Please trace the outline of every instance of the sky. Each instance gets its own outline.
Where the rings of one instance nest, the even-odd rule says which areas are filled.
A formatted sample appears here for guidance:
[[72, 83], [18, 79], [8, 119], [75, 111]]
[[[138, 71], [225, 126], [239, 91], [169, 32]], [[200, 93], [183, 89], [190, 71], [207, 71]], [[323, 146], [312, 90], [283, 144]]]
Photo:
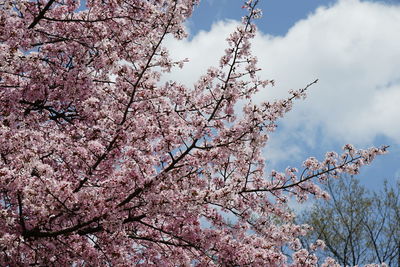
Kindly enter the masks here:
[[[263, 69], [258, 75], [265, 79], [275, 79], [276, 87], [269, 87], [256, 95], [253, 100], [259, 102], [287, 96], [287, 90], [301, 88], [318, 78], [319, 82], [308, 91], [308, 97], [295, 103], [294, 109], [284, 118], [279, 121], [277, 131], [272, 134], [264, 152], [269, 169], [283, 171], [288, 166], [301, 167], [301, 163], [310, 155], [322, 159], [326, 151], [340, 151], [344, 144], [351, 143], [360, 148], [368, 148], [372, 146], [390, 145], [390, 153], [379, 157], [371, 165], [363, 169], [359, 177], [362, 183], [372, 190], [382, 188], [384, 179], [393, 182], [400, 179], [400, 5], [400, 1], [320, 0], [260, 0], [260, 7], [265, 15], [257, 21], [259, 31], [253, 42], [253, 50], [259, 61], [258, 66]], [[166, 44], [174, 58], [189, 58], [190, 62], [182, 70], [171, 73], [169, 78], [180, 81], [190, 86], [209, 66], [216, 66], [226, 44], [225, 39], [238, 23], [243, 15], [242, 0], [203, 0], [186, 24], [190, 37], [182, 41], [169, 40]]]

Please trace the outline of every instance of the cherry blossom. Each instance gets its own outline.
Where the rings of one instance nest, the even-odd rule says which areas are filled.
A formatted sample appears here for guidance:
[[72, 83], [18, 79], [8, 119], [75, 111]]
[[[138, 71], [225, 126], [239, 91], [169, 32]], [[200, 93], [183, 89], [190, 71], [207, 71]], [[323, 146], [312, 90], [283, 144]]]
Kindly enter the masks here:
[[[251, 54], [251, 39], [257, 34], [253, 20], [262, 14], [256, 7], [257, 1], [246, 1], [244, 7], [248, 12], [241, 25], [227, 39], [227, 47], [218, 66], [210, 67], [190, 89], [177, 81], [159, 82], [164, 72], [179, 71], [187, 60], [173, 60], [163, 42], [169, 35], [179, 39], [186, 37], [184, 24], [198, 0], [87, 0], [85, 5], [78, 0], [55, 1], [51, 0], [3, 0], [0, 5], [0, 265], [5, 266], [300, 266], [316, 266], [316, 253], [301, 247], [297, 238], [312, 230], [306, 225], [296, 225], [287, 201], [294, 196], [301, 203], [311, 195], [328, 198], [315, 182], [329, 179], [343, 172], [354, 174], [378, 155], [386, 152], [386, 147], [360, 150], [346, 144], [342, 155], [330, 151], [322, 161], [311, 156], [303, 162], [303, 171], [290, 167], [284, 172], [274, 171], [266, 173], [262, 150], [278, 120], [291, 110], [295, 99], [304, 98], [308, 89], [315, 81], [298, 90], [290, 91], [286, 98], [257, 105], [251, 101], [255, 93], [275, 82], [258, 77], [257, 58]], [[283, 253], [282, 247], [292, 247], [293, 253], [290, 257]], [[326, 259], [324, 266], [336, 266], [332, 259]], [[237, 103], [244, 103], [241, 114], [237, 112]], [[322, 249], [323, 243], [318, 241], [312, 249]]]

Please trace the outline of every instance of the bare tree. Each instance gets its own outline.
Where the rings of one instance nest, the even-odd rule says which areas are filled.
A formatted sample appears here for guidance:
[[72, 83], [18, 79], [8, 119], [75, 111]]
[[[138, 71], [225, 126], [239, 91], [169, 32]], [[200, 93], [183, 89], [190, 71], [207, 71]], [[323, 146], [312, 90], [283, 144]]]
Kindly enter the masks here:
[[319, 200], [315, 202], [311, 212], [308, 210], [299, 216], [299, 221], [310, 225], [315, 229], [302, 239], [304, 247], [311, 243], [316, 239], [321, 239], [325, 241], [326, 245], [326, 249], [321, 252], [324, 256], [329, 256], [335, 258], [340, 264], [352, 266], [374, 262], [377, 263], [385, 263], [391, 266], [400, 266], [400, 181], [393, 186], [385, 182], [382, 191], [371, 192], [361, 185], [357, 179], [353, 177], [347, 177], [335, 181], [329, 180], [324, 187], [331, 196], [331, 200], [327, 201]]

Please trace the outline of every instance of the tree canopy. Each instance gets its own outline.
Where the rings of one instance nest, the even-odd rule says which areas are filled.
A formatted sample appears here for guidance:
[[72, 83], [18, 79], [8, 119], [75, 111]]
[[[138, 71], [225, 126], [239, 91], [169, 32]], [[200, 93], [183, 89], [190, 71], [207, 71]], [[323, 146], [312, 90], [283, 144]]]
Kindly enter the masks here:
[[[301, 266], [315, 266], [317, 259], [313, 250], [297, 247], [290, 259], [280, 250], [283, 245], [296, 245], [299, 236], [306, 234], [308, 226], [295, 224], [287, 203], [289, 196], [303, 201], [311, 194], [321, 198], [328, 195], [312, 181], [329, 179], [341, 172], [355, 174], [362, 165], [369, 164], [375, 156], [386, 152], [386, 147], [357, 150], [351, 145], [345, 145], [343, 153], [328, 152], [324, 159], [309, 158], [304, 161], [304, 171], [288, 167], [285, 172], [266, 173], [262, 151], [279, 118], [291, 110], [294, 99], [304, 97], [307, 90], [315, 81], [301, 89], [290, 91], [286, 98], [254, 104], [251, 99], [257, 91], [274, 83], [257, 76], [257, 58], [251, 54], [251, 40], [257, 32], [253, 22], [262, 12], [256, 8], [257, 1], [246, 1], [243, 7], [247, 12], [240, 25], [227, 39], [225, 54], [221, 55], [220, 64], [209, 68], [190, 89], [177, 81], [159, 82], [163, 74], [183, 67], [185, 60], [172, 59], [163, 44], [167, 36], [186, 37], [183, 22], [190, 16], [197, 0], [87, 0], [80, 9], [80, 0], [3, 0], [0, 6], [0, 266]], [[334, 261], [328, 257], [325, 266], [334, 266]], [[239, 100], [243, 108], [238, 110]], [[318, 241], [315, 248], [323, 245]]]

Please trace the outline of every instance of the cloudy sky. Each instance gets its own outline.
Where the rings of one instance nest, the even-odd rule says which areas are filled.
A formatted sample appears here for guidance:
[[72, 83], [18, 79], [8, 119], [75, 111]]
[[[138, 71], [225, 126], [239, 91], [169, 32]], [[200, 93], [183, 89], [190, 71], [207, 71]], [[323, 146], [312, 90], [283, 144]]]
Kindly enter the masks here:
[[[261, 0], [260, 6], [263, 10], [264, 17], [257, 21], [259, 32], [253, 43], [254, 54], [258, 56], [260, 66], [263, 70], [258, 74], [266, 79], [273, 79], [277, 82], [274, 88], [270, 87], [256, 95], [257, 101], [277, 98], [287, 95], [287, 90], [301, 88], [318, 78], [319, 82], [310, 89], [308, 99], [297, 102], [292, 112], [286, 117], [280, 120], [277, 132], [272, 135], [264, 154], [271, 168], [283, 170], [289, 165], [300, 167], [303, 160], [309, 156], [323, 157], [326, 151], [340, 151], [344, 144], [351, 143], [361, 148], [385, 144], [390, 145], [390, 153], [377, 159], [372, 166], [363, 169], [360, 177], [364, 184], [371, 188], [382, 185], [382, 181], [386, 178], [392, 181], [400, 177], [400, 1], [320, 0]], [[183, 70], [172, 74], [173, 78], [190, 85], [210, 66], [216, 65], [225, 47], [225, 39], [238, 23], [243, 13], [241, 0], [203, 0], [187, 24], [190, 35], [188, 39], [180, 42], [172, 41], [168, 43], [172, 55], [179, 58], [189, 58], [190, 61]]]

